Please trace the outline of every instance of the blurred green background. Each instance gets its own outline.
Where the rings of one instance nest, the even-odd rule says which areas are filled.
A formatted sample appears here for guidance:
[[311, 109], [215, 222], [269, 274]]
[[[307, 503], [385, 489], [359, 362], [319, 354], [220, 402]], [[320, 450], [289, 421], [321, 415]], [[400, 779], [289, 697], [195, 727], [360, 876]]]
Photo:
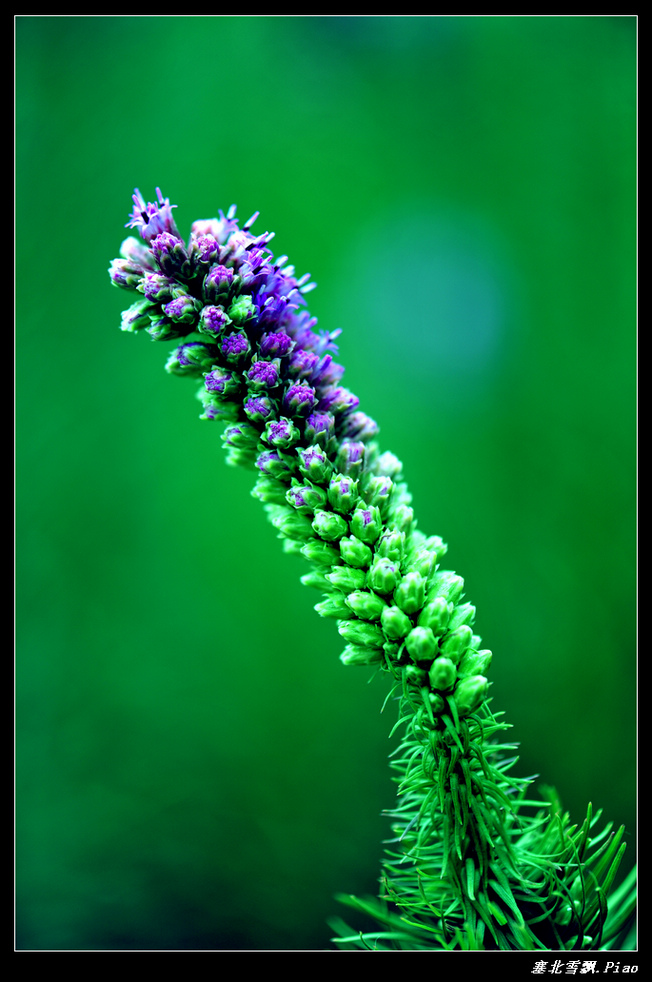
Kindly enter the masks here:
[[157, 185], [179, 206], [174, 215], [182, 231], [236, 202], [241, 219], [260, 209], [255, 231], [276, 230], [274, 248], [320, 284], [309, 303], [322, 328], [340, 328], [345, 380], [381, 425], [381, 443], [403, 459], [421, 529], [448, 541], [450, 566], [464, 576], [484, 643], [493, 650], [494, 708], [503, 709], [522, 748], [519, 769], [554, 784], [577, 821], [590, 801], [628, 829], [629, 863], [635, 856], [636, 192], [635, 188], [636, 18], [630, 17], [18, 17], [16, 21], [17, 387], [17, 946], [21, 949], [328, 950], [335, 892], [375, 893], [385, 824], [381, 813], [394, 799], [386, 762], [394, 709], [381, 713], [385, 683], [341, 664], [338, 632], [311, 609], [320, 596], [300, 584], [300, 561], [285, 555], [251, 490], [252, 477], [224, 465], [218, 429], [200, 420], [193, 386], [163, 372], [168, 348], [118, 330], [129, 297], [111, 287], [106, 270], [123, 240], [134, 185], [151, 201]]

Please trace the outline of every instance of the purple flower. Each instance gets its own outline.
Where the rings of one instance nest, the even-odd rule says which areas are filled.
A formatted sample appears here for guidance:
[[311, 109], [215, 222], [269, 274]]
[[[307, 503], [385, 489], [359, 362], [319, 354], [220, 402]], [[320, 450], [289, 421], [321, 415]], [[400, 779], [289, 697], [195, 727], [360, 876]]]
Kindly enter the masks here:
[[204, 365], [206, 361], [211, 359], [213, 349], [200, 342], [189, 342], [180, 346], [176, 351], [176, 355], [179, 365], [185, 366], [193, 364], [199, 366]]
[[239, 270], [239, 274], [244, 285], [250, 290], [263, 284], [269, 275], [273, 271], [268, 258], [269, 254], [269, 250], [258, 247], [249, 250]]
[[214, 359], [215, 349], [200, 342], [189, 342], [180, 346], [172, 352], [166, 365], [167, 372], [178, 375], [191, 375], [200, 376], [202, 371], [210, 368]]
[[186, 324], [193, 324], [197, 319], [197, 311], [195, 305], [191, 297], [185, 296], [181, 296], [166, 304], [163, 308], [165, 315], [177, 323]]
[[247, 335], [243, 333], [234, 333], [225, 337], [221, 343], [221, 350], [225, 357], [230, 361], [236, 362], [247, 356], [250, 350], [250, 345]]
[[306, 349], [314, 351], [319, 354], [322, 354], [329, 349], [337, 353], [337, 346], [332, 342], [341, 332], [341, 328], [329, 333], [324, 332], [316, 333], [311, 329], [317, 325], [317, 319], [310, 316], [306, 311], [301, 316], [294, 328], [293, 335], [297, 341], [299, 346]]
[[245, 421], [231, 426], [226, 429], [222, 437], [226, 446], [242, 450], [255, 447], [257, 442], [257, 433], [254, 427]]
[[247, 259], [249, 254], [252, 250], [266, 245], [267, 242], [273, 238], [273, 233], [265, 233], [257, 237], [252, 236], [245, 225], [242, 230], [237, 228], [229, 235], [228, 240], [225, 244], [227, 255], [238, 265], [243, 264]]
[[111, 281], [117, 286], [129, 290], [134, 290], [139, 286], [145, 270], [139, 264], [127, 259], [119, 258], [112, 261], [109, 271]]
[[291, 350], [294, 343], [292, 339], [286, 333], [278, 332], [263, 335], [259, 347], [261, 355], [275, 357], [284, 357]]
[[300, 435], [299, 431], [292, 421], [284, 417], [277, 420], [271, 420], [267, 423], [263, 437], [270, 445], [283, 449], [287, 449], [296, 444], [300, 440]]
[[191, 229], [191, 240], [195, 240], [203, 235], [212, 235], [222, 246], [238, 228], [238, 221], [235, 216], [236, 212], [235, 206], [231, 206], [226, 215], [220, 210], [218, 218], [197, 221], [192, 224]]
[[229, 318], [221, 306], [207, 305], [202, 308], [198, 328], [200, 332], [216, 337], [219, 333], [231, 323]]
[[205, 264], [215, 263], [218, 259], [220, 251], [220, 245], [216, 237], [210, 234], [203, 234], [192, 239], [191, 246], [193, 257], [198, 261]]
[[183, 240], [178, 236], [166, 231], [158, 234], [150, 241], [150, 249], [160, 270], [169, 276], [177, 276], [182, 274], [184, 265], [188, 261], [188, 257]]
[[215, 368], [205, 376], [205, 386], [208, 391], [220, 395], [225, 395], [238, 387], [238, 379], [230, 372], [221, 368]]
[[319, 357], [316, 353], [297, 346], [291, 354], [288, 365], [288, 370], [293, 377], [303, 378], [307, 378], [311, 377], [317, 368], [319, 361]]
[[380, 431], [377, 423], [363, 412], [354, 412], [345, 416], [340, 429], [340, 435], [344, 438], [352, 440], [368, 440], [375, 436]]
[[134, 208], [126, 227], [139, 229], [141, 236], [145, 241], [149, 242], [160, 233], [167, 232], [179, 238], [179, 234], [171, 211], [177, 205], [170, 205], [169, 199], [163, 197], [159, 188], [156, 189], [158, 204], [145, 202], [137, 187], [133, 196]]
[[204, 278], [203, 285], [203, 296], [209, 303], [227, 297], [232, 286], [235, 274], [233, 269], [220, 264], [217, 264], [210, 269]]
[[349, 391], [341, 387], [333, 387], [324, 392], [320, 400], [319, 406], [320, 410], [325, 410], [337, 414], [357, 408], [359, 404], [359, 399]]
[[[263, 329], [283, 325], [288, 319], [296, 305], [292, 305], [286, 297], [277, 293], [256, 292], [254, 296], [255, 303], [258, 309], [258, 316], [259, 324]], [[267, 285], [269, 290], [269, 281]]]
[[271, 416], [274, 409], [274, 404], [270, 399], [264, 396], [254, 396], [246, 400], [243, 408], [248, 418], [254, 422], [264, 422]]
[[318, 444], [322, 446], [326, 446], [334, 436], [335, 431], [334, 422], [334, 418], [330, 413], [324, 412], [311, 413], [306, 419], [305, 432], [306, 441], [310, 444]]
[[149, 301], [145, 300], [135, 301], [127, 310], [122, 312], [121, 319], [121, 330], [129, 332], [136, 332], [147, 328], [151, 322], [151, 315], [156, 309]]
[[365, 445], [361, 442], [350, 441], [346, 440], [341, 444], [337, 459], [337, 465], [340, 472], [357, 478], [361, 471], [364, 462], [365, 450]]
[[174, 284], [171, 280], [159, 273], [152, 273], [145, 274], [142, 285], [142, 291], [145, 297], [153, 302], [169, 302], [172, 298], [172, 291]]
[[263, 361], [256, 361], [246, 375], [248, 379], [255, 387], [264, 388], [273, 388], [279, 383], [279, 375], [277, 366], [273, 362]]
[[124, 259], [128, 260], [148, 270], [153, 270], [151, 251], [140, 241], [133, 236], [129, 236], [123, 242], [120, 248], [120, 256]]
[[262, 473], [274, 478], [281, 479], [287, 478], [291, 473], [293, 468], [293, 464], [280, 455], [277, 450], [271, 451], [264, 451], [258, 455], [255, 463]]
[[290, 415], [306, 416], [310, 414], [316, 403], [317, 399], [315, 390], [303, 382], [290, 385], [283, 396], [283, 409]]
[[312, 375], [311, 380], [314, 384], [323, 387], [330, 386], [334, 387], [340, 380], [344, 372], [344, 367], [334, 362], [330, 354], [325, 354], [318, 363]]

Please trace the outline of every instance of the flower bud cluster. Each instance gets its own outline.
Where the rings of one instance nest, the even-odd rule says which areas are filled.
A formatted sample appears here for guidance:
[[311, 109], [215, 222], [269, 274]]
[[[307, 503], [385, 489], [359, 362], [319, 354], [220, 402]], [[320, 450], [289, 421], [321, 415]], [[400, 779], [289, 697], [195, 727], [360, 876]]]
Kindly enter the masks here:
[[197, 379], [203, 419], [222, 421], [227, 462], [253, 468], [258, 474], [253, 494], [261, 500], [287, 551], [300, 553], [312, 566], [302, 581], [319, 589], [326, 597], [315, 607], [322, 616], [334, 618], [345, 645], [341, 658], [345, 664], [377, 665], [400, 676], [433, 725], [447, 711], [464, 717], [476, 711], [488, 694], [486, 673], [491, 657], [472, 630], [475, 609], [463, 600], [463, 579], [439, 567], [447, 548], [437, 536], [427, 537], [417, 529], [400, 462], [391, 454], [378, 452], [376, 423], [359, 410], [359, 399], [340, 384], [344, 369], [333, 361], [334, 335], [316, 333], [316, 321], [305, 308], [305, 295], [313, 286], [306, 277], [298, 279], [284, 257], [276, 262], [268, 246], [271, 233], [255, 236], [249, 231], [256, 215], [240, 229], [234, 208], [216, 218], [195, 223], [185, 244], [172, 217], [172, 207], [157, 188], [158, 204], [146, 203], [136, 190], [129, 227], [139, 230], [144, 244], [130, 236], [108, 270], [113, 284], [137, 296], [122, 318], [122, 330], [147, 333], [155, 340], [182, 341], [167, 359], [168, 372]]

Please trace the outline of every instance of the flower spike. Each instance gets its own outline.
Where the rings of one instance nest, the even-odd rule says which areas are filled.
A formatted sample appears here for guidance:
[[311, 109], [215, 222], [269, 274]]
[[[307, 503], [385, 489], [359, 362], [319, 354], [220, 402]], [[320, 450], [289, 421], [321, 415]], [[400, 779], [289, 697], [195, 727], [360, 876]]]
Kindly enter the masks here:
[[464, 579], [441, 565], [448, 548], [439, 536], [427, 536], [418, 528], [399, 458], [378, 448], [379, 425], [360, 409], [358, 396], [340, 384], [345, 368], [333, 361], [339, 330], [318, 333], [304, 298], [314, 286], [308, 275], [297, 278], [285, 255], [276, 261], [269, 248], [273, 234], [252, 235], [258, 211], [240, 228], [234, 205], [214, 218], [193, 222], [187, 244], [177, 230], [169, 200], [156, 188], [157, 202], [147, 202], [136, 188], [127, 227], [137, 231], [143, 242], [128, 237], [109, 269], [111, 283], [133, 295], [122, 317], [122, 330], [176, 343], [165, 364], [168, 373], [193, 378], [203, 410], [200, 417], [219, 425], [227, 463], [248, 468], [256, 476], [252, 494], [260, 500], [285, 549], [309, 564], [301, 582], [319, 590], [318, 614], [335, 620], [344, 648], [340, 657], [344, 665], [368, 666], [388, 677], [391, 695], [398, 700], [401, 741], [390, 761], [399, 788], [377, 901], [342, 898], [357, 911], [375, 917], [382, 930], [365, 935], [338, 923], [337, 947], [384, 950], [427, 949], [573, 950], [619, 946], [634, 913], [635, 883], [631, 877], [611, 895], [610, 891], [622, 853], [621, 833], [594, 835], [591, 812], [578, 832], [551, 792], [538, 802], [525, 795], [531, 781], [511, 776], [514, 745], [500, 742], [507, 724], [491, 711], [490, 653], [475, 629], [476, 608], [465, 598]]

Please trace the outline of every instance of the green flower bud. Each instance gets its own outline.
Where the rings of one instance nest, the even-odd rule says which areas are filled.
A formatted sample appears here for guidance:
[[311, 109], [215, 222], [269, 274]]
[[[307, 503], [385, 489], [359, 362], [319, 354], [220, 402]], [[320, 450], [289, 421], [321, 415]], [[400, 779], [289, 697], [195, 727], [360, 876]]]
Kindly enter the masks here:
[[476, 711], [486, 697], [489, 684], [487, 679], [482, 674], [461, 679], [455, 690], [454, 696], [459, 715], [464, 716], [468, 715]]
[[463, 656], [458, 667], [458, 674], [462, 677], [478, 675], [484, 676], [490, 665], [492, 660], [492, 652], [487, 649], [477, 651], [469, 648]]
[[301, 549], [302, 554], [307, 560], [315, 565], [328, 568], [336, 566], [341, 562], [339, 553], [336, 547], [320, 539], [312, 538], [303, 545]]
[[[242, 422], [226, 428], [221, 437], [227, 455], [226, 460], [230, 466], [246, 466], [253, 467], [257, 455], [258, 437], [257, 431], [247, 422]], [[213, 406], [211, 412], [215, 411]]]
[[236, 324], [241, 325], [255, 313], [255, 308], [251, 297], [247, 295], [239, 295], [233, 302], [229, 308], [228, 315]]
[[429, 700], [433, 714], [439, 716], [446, 710], [447, 706], [446, 701], [440, 693], [436, 692], [429, 692]]
[[397, 586], [394, 592], [394, 599], [396, 604], [407, 614], [413, 614], [420, 610], [424, 602], [426, 581], [418, 572], [408, 572]]
[[269, 504], [286, 505], [287, 484], [261, 473], [258, 477], [255, 485], [250, 494], [259, 500], [264, 504]]
[[347, 666], [352, 665], [369, 665], [376, 664], [383, 659], [383, 653], [382, 649], [374, 649], [348, 644], [340, 656], [342, 663]]
[[405, 549], [405, 533], [388, 529], [379, 538], [375, 546], [376, 554], [393, 562], [400, 563], [404, 557]]
[[295, 480], [292, 486], [286, 492], [285, 497], [287, 502], [296, 510], [302, 514], [307, 515], [311, 515], [326, 504], [326, 495], [322, 488], [308, 484], [301, 484]]
[[371, 621], [378, 620], [386, 606], [386, 605], [378, 595], [371, 591], [357, 590], [347, 596], [346, 602], [360, 620]]
[[377, 458], [374, 465], [374, 472], [378, 475], [387, 476], [395, 480], [398, 478], [402, 471], [402, 463], [392, 452], [385, 452]]
[[298, 459], [301, 472], [314, 484], [326, 485], [329, 481], [333, 470], [333, 465], [324, 452], [317, 444], [305, 449], [301, 448], [297, 448]]
[[338, 471], [350, 477], [354, 480], [358, 480], [363, 472], [366, 452], [364, 443], [348, 440], [344, 440], [341, 444], [337, 456], [336, 463]]
[[394, 606], [386, 606], [383, 610], [381, 616], [381, 625], [387, 637], [393, 641], [398, 641], [406, 637], [412, 628], [412, 623], [408, 616], [398, 607]]
[[258, 431], [248, 422], [244, 421], [233, 426], [227, 428], [221, 436], [222, 440], [228, 448], [243, 449], [248, 448], [255, 449], [258, 442]]
[[391, 524], [398, 531], [407, 533], [410, 529], [414, 521], [414, 512], [412, 507], [403, 503], [392, 509], [391, 516]]
[[[217, 369], [211, 373], [217, 354], [215, 346], [198, 342], [189, 342], [181, 345], [171, 353], [166, 363], [165, 368], [169, 373], [181, 376], [209, 377], [209, 382], [206, 386], [207, 391], [213, 391], [217, 394], [226, 396], [231, 395], [238, 391], [239, 386], [237, 379], [233, 385], [231, 373]], [[210, 382], [213, 378], [218, 384], [211, 386]]]
[[429, 676], [430, 682], [433, 688], [442, 691], [449, 691], [454, 687], [457, 676], [455, 664], [448, 658], [442, 656], [435, 659], [430, 667]]
[[365, 584], [366, 575], [363, 570], [354, 568], [347, 566], [336, 566], [330, 573], [326, 574], [326, 578], [332, 586], [348, 594], [356, 590], [363, 589]]
[[323, 617], [335, 618], [341, 620], [353, 618], [354, 614], [341, 594], [337, 594], [329, 597], [315, 605], [314, 609]]
[[121, 331], [136, 332], [148, 328], [151, 322], [150, 315], [157, 308], [147, 300], [141, 300], [135, 302], [126, 310], [121, 313], [121, 322]]
[[412, 660], [416, 662], [421, 661], [425, 661], [433, 659], [437, 648], [437, 643], [432, 630], [428, 627], [417, 626], [412, 629], [406, 638], [406, 646]]
[[453, 631], [450, 630], [441, 638], [439, 643], [440, 653], [451, 659], [457, 664], [459, 663], [472, 642], [473, 634], [469, 625], [461, 625]]
[[400, 578], [400, 569], [398, 561], [394, 561], [383, 557], [374, 560], [373, 564], [369, 572], [369, 586], [378, 593], [385, 595], [393, 593]]
[[424, 548], [425, 548], [435, 553], [437, 557], [437, 562], [441, 561], [447, 552], [448, 548], [447, 544], [442, 540], [440, 536], [432, 535], [434, 536], [429, 536], [424, 544]]
[[472, 604], [466, 603], [456, 607], [451, 617], [448, 629], [452, 631], [463, 625], [471, 625], [475, 619], [476, 609]]
[[419, 572], [426, 580], [430, 579], [436, 568], [437, 557], [436, 553], [424, 548], [414, 553], [409, 560], [409, 570]]
[[234, 403], [217, 394], [208, 392], [203, 388], [196, 394], [203, 407], [203, 413], [199, 415], [202, 420], [217, 420], [223, 423], [231, 422], [235, 423], [239, 415], [238, 406]]
[[425, 534], [415, 527], [407, 539], [406, 555], [408, 560], [412, 561], [413, 557], [415, 556], [425, 548], [426, 538]]
[[228, 450], [225, 458], [227, 465], [235, 467], [241, 467], [249, 469], [253, 468], [255, 464], [255, 451], [251, 450], [234, 448]]
[[256, 460], [256, 466], [265, 474], [276, 479], [289, 482], [296, 466], [294, 458], [288, 456], [276, 450], [265, 450], [258, 454]]
[[372, 560], [373, 554], [371, 548], [353, 536], [342, 538], [339, 543], [342, 559], [351, 566], [359, 568], [367, 568]]
[[337, 473], [332, 477], [328, 490], [328, 500], [334, 510], [342, 514], [349, 514], [355, 507], [359, 499], [358, 482], [346, 475]]
[[387, 640], [383, 645], [383, 649], [386, 655], [386, 658], [393, 662], [397, 662], [401, 653], [402, 643], [403, 642]]
[[332, 511], [318, 510], [315, 515], [312, 526], [316, 533], [323, 539], [330, 542], [336, 542], [349, 532], [348, 524], [342, 516]]
[[441, 654], [452, 660], [455, 664], [459, 664], [461, 659], [468, 648], [471, 642], [473, 635], [472, 629], [467, 625], [461, 625], [460, 627], [446, 634], [440, 643], [440, 650]]
[[372, 506], [358, 505], [351, 519], [351, 530], [354, 535], [362, 541], [371, 545], [378, 539], [382, 529], [382, 523], [379, 510], [376, 506]]
[[164, 316], [156, 316], [150, 314], [150, 325], [146, 328], [146, 332], [150, 335], [153, 340], [160, 341], [168, 341], [183, 337], [188, 332], [183, 328], [174, 324], [170, 319]]
[[437, 571], [432, 578], [430, 584], [428, 592], [428, 600], [438, 597], [443, 597], [449, 602], [455, 604], [463, 593], [464, 585], [464, 579], [457, 574], [451, 571]]
[[358, 646], [370, 648], [382, 648], [385, 639], [379, 627], [369, 622], [356, 619], [344, 620], [338, 624], [338, 630], [341, 636], [349, 643]]
[[313, 570], [308, 573], [301, 576], [300, 580], [302, 584], [319, 590], [322, 592], [327, 592], [330, 588], [330, 584], [325, 573], [321, 570]]
[[142, 283], [144, 270], [140, 264], [128, 258], [116, 258], [112, 261], [108, 271], [113, 285], [129, 291], [134, 291], [138, 288], [142, 293], [143, 289]]
[[428, 673], [423, 669], [415, 665], [409, 664], [404, 667], [404, 676], [408, 682], [417, 686], [422, 687], [426, 686], [428, 681]]
[[390, 477], [379, 475], [371, 475], [368, 480], [364, 492], [364, 499], [368, 505], [373, 505], [377, 507], [383, 522], [387, 519], [394, 486]]
[[426, 605], [420, 613], [417, 622], [419, 626], [430, 628], [435, 635], [443, 634], [446, 629], [454, 608], [453, 604], [448, 603], [444, 597], [438, 597]]
[[289, 538], [301, 540], [306, 540], [313, 537], [314, 533], [309, 519], [297, 512], [292, 508], [280, 506], [270, 505], [267, 509], [271, 522], [281, 533]]
[[286, 538], [281, 539], [281, 547], [284, 553], [293, 555], [297, 555], [301, 553], [302, 544], [301, 540], [294, 540]]

